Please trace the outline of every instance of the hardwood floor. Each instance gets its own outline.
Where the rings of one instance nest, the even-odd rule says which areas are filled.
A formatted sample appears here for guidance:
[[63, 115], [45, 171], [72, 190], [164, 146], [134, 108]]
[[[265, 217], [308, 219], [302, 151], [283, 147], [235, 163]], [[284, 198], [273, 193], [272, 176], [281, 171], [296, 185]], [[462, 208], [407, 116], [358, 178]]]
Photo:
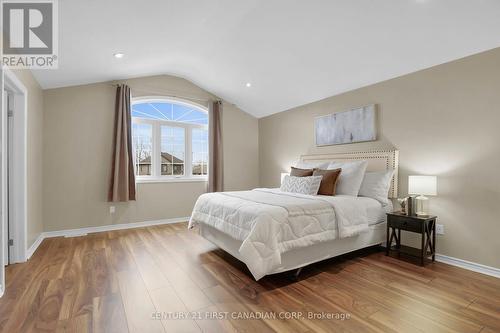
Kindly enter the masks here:
[[4, 332], [260, 332], [500, 332], [500, 280], [440, 263], [436, 263], [421, 267], [386, 256], [381, 252], [349, 255], [315, 264], [303, 270], [300, 281], [293, 281], [290, 273], [271, 276], [255, 283], [243, 264], [216, 248], [193, 231], [187, 231], [185, 223], [93, 234], [83, 237], [46, 239], [28, 262], [7, 267], [7, 290], [0, 302], [0, 330]]

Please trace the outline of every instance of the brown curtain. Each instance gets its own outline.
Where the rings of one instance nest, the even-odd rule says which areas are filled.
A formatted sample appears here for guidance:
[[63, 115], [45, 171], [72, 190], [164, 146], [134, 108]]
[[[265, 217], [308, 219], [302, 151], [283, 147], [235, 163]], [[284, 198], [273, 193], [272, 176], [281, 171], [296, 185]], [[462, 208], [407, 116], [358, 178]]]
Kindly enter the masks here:
[[126, 85], [118, 85], [116, 93], [115, 109], [113, 151], [112, 155], [111, 176], [108, 195], [108, 201], [112, 202], [136, 200], [135, 176], [133, 162], [132, 145], [131, 120], [131, 93], [130, 88]]
[[223, 191], [223, 159], [222, 136], [222, 117], [223, 107], [221, 101], [216, 101], [214, 102], [210, 102], [209, 109], [209, 166], [208, 189], [209, 192], [219, 192]]

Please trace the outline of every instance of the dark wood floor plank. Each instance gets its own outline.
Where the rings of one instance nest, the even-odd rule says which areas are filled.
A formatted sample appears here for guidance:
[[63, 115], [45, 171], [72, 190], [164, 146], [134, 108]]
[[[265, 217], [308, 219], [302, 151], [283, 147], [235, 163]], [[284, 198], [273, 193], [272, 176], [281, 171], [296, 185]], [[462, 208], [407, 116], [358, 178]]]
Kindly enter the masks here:
[[[338, 288], [343, 290], [348, 294], [355, 298], [360, 299], [371, 303], [372, 307], [376, 306], [382, 309], [375, 315], [370, 315], [369, 319], [379, 320], [386, 317], [388, 313], [398, 313], [397, 317], [390, 322], [387, 322], [387, 328], [393, 328], [398, 324], [400, 327], [400, 331], [413, 327], [413, 329], [422, 329], [426, 332], [455, 332], [458, 327], [463, 333], [469, 329], [469, 332], [477, 332], [481, 328], [472, 324], [470, 328], [466, 325], [464, 330], [464, 324], [448, 326], [444, 324], [450, 319], [445, 316], [434, 308], [427, 306], [426, 304], [414, 302], [411, 298], [402, 296], [392, 292], [384, 286], [378, 285], [362, 278], [359, 278], [347, 271], [343, 271], [336, 274], [321, 274], [320, 277], [322, 281], [321, 286], [329, 288]], [[461, 322], [457, 318], [451, 318], [452, 324]], [[385, 324], [380, 321], [379, 326]]]
[[153, 304], [146, 287], [138, 271], [131, 270], [129, 271], [120, 271], [118, 274], [119, 287], [124, 306], [129, 332], [134, 333], [140, 333], [149, 332], [153, 333], [160, 332], [165, 332], [160, 321], [156, 320], [153, 320], [153, 316], [156, 312], [156, 308]]
[[128, 329], [126, 316], [120, 293], [116, 293], [93, 298], [92, 317], [92, 332], [113, 333], [127, 333]]
[[465, 317], [469, 318], [477, 322], [485, 325], [500, 332], [500, 311], [498, 305], [498, 300], [496, 304], [488, 303], [482, 302], [475, 302], [471, 304], [466, 308], [460, 310], [461, 314]]
[[[5, 298], [10, 307], [1, 312], [5, 313], [8, 318], [6, 322], [2, 327], [3, 331], [8, 332], [16, 332], [20, 330], [23, 325], [27, 325], [36, 318], [36, 314], [30, 310], [35, 306], [39, 305], [49, 283], [49, 280], [46, 279], [46, 275], [49, 270], [51, 260], [57, 254], [58, 239], [48, 240], [49, 245], [40, 262], [35, 261], [35, 265], [31, 271], [28, 267], [26, 271], [26, 276], [18, 277], [22, 283], [16, 287], [20, 288], [14, 291], [15, 295], [9, 295], [9, 290], [7, 290], [5, 295], [0, 301], [1, 304]], [[9, 302], [9, 298], [11, 301], [15, 297], [14, 302]]]
[[[245, 265], [199, 236], [196, 230], [187, 230], [185, 222], [139, 229], [121, 230], [91, 234], [82, 237], [46, 239], [27, 263], [8, 266], [6, 270], [6, 292], [0, 300], [0, 332], [260, 332], [357, 332], [441, 332], [488, 333], [500, 331], [500, 280], [440, 263], [431, 263], [422, 267], [376, 252], [350, 254], [312, 265], [304, 269], [300, 281], [294, 281], [289, 273], [278, 274], [255, 281]], [[277, 318], [241, 319], [237, 315], [276, 314], [302, 314], [294, 318]], [[321, 313], [349, 315], [348, 319], [322, 319], [306, 316]], [[189, 316], [184, 320], [171, 320], [174, 314]]]
[[354, 273], [359, 276], [362, 276], [368, 280], [373, 281], [381, 285], [387, 286], [411, 293], [415, 292], [420, 297], [422, 297], [428, 300], [432, 299], [437, 304], [443, 303], [447, 306], [453, 306], [457, 309], [467, 306], [475, 299], [466, 294], [458, 293], [442, 288], [434, 288], [434, 284], [429, 281], [423, 281], [416, 279], [410, 279], [406, 278], [402, 275], [395, 274], [389, 270], [377, 265], [372, 265], [363, 261], [352, 260], [346, 266], [345, 270]]
[[172, 287], [166, 286], [156, 290], [150, 295], [154, 304], [159, 317], [155, 320], [161, 320], [166, 332], [192, 332], [197, 333], [201, 332], [200, 328], [195, 321], [195, 318], [191, 318], [189, 315], [190, 313], [180, 298], [179, 298]]
[[[356, 295], [363, 299], [372, 301], [385, 307], [390, 310], [398, 312], [406, 313], [410, 321], [416, 319], [421, 320], [422, 325], [427, 322], [422, 316], [432, 321], [436, 324], [445, 326], [453, 330], [463, 332], [477, 332], [481, 329], [481, 325], [476, 324], [475, 321], [467, 320], [457, 311], [452, 312], [437, 307], [430, 303], [424, 298], [416, 298], [411, 295], [404, 294], [390, 288], [379, 281], [370, 280], [370, 276], [359, 275], [354, 272], [342, 269], [343, 266], [351, 266], [351, 262], [345, 262], [326, 270], [326, 272], [320, 275], [323, 280], [323, 287], [337, 286], [344, 289], [352, 295]], [[458, 310], [455, 306], [453, 309]]]
[[[64, 292], [63, 301], [59, 316], [59, 320], [64, 320], [84, 314], [86, 310], [82, 305], [88, 305], [90, 301], [90, 297], [87, 297], [87, 304], [80, 302], [85, 294], [85, 280], [82, 265], [86, 250], [90, 243], [83, 237], [73, 239], [73, 245], [72, 258], [68, 264], [67, 264], [62, 276]], [[88, 318], [88, 316], [78, 318], [81, 320], [84, 318]], [[68, 325], [71, 326], [71, 322], [67, 322]]]
[[481, 333], [498, 333], [498, 329], [493, 329], [489, 327], [484, 327], [481, 331]]
[[201, 289], [214, 286], [218, 283], [215, 280], [201, 265], [201, 264], [213, 261], [213, 257], [204, 255], [208, 252], [213, 251], [216, 247], [195, 233], [185, 230], [185, 231], [178, 233], [178, 242], [170, 249], [184, 249], [182, 252], [186, 254], [184, 258], [179, 255], [179, 251], [171, 252], [174, 259], [177, 263], [191, 278]]
[[53, 332], [57, 328], [60, 311], [63, 299], [63, 283], [61, 279], [54, 280], [49, 280], [47, 287], [38, 304], [35, 303], [32, 308], [31, 313], [36, 314], [36, 318], [32, 321], [25, 321], [29, 325], [29, 329], [22, 329], [22, 331], [47, 332]]
[[124, 241], [118, 232], [119, 231], [108, 232], [109, 241], [108, 239], [108, 245], [111, 262], [111, 266], [116, 272], [125, 271], [136, 269], [135, 263], [131, 254], [128, 249], [124, 243]]
[[190, 311], [195, 311], [213, 305], [203, 292], [201, 288], [194, 282], [190, 275], [183, 270], [178, 264], [169, 242], [170, 240], [165, 241], [158, 235], [153, 235], [157, 238], [155, 242], [145, 242], [151, 247], [153, 243], [157, 245], [156, 250], [151, 249], [151, 252], [158, 265], [170, 284], [174, 289], [183, 302]]
[[[205, 265], [215, 274], [216, 274], [222, 283], [230, 288], [236, 296], [240, 298], [242, 302], [255, 311], [259, 310], [280, 312], [285, 311], [303, 314], [299, 322], [304, 325], [310, 330], [321, 332], [339, 331], [352, 332], [350, 331], [369, 332], [380, 331], [371, 324], [361, 325], [357, 316], [353, 313], [348, 326], [343, 321], [331, 320], [311, 320], [307, 318], [309, 313], [331, 313], [346, 314], [346, 310], [318, 295], [309, 293], [297, 283], [294, 283], [289, 276], [279, 275], [269, 277], [265, 277], [262, 281], [257, 282], [252, 279], [246, 270], [242, 270], [240, 264], [225, 255], [223, 256], [229, 260]], [[270, 297], [271, 292], [275, 290], [280, 295], [274, 298]], [[277, 322], [265, 321], [268, 325], [276, 327]], [[286, 322], [293, 322], [292, 319]]]
[[481, 283], [485, 285], [488, 285], [493, 288], [500, 288], [500, 279], [496, 277], [487, 275], [472, 271], [468, 270], [460, 269], [458, 276], [456, 275], [457, 271], [457, 267], [440, 263], [435, 261], [434, 263], [427, 265], [424, 267], [427, 272], [431, 272], [438, 276], [445, 278], [452, 278], [454, 279], [458, 277], [466, 279], [471, 282]]
[[92, 321], [91, 314], [87, 313], [82, 315], [59, 321], [55, 332], [60, 333], [88, 333], [93, 332], [92, 327]]
[[480, 297], [485, 299], [496, 300], [500, 299], [500, 286], [494, 286], [474, 281], [469, 281], [465, 278], [461, 278], [456, 276], [451, 276], [449, 277], [438, 277], [432, 280], [432, 284], [437, 287], [435, 288], [446, 287], [455, 290], [460, 290], [469, 294], [473, 294], [475, 298], [476, 297]]
[[[486, 279], [484, 290], [477, 286], [484, 284], [475, 274], [471, 281], [463, 281], [455, 275], [448, 269], [450, 276], [434, 270], [427, 275], [434, 278], [430, 281], [423, 284], [413, 279], [397, 279], [397, 282], [386, 277], [387, 286], [398, 289], [398, 293], [403, 293], [415, 299], [419, 299], [439, 308], [444, 308], [451, 313], [456, 314], [465, 319], [478, 325], [487, 324], [493, 327], [499, 327], [500, 324], [497, 317], [493, 315], [494, 311], [499, 308], [496, 294], [491, 292], [491, 288], [495, 285], [490, 279]], [[382, 256], [378, 255], [368, 259], [362, 257], [361, 261], [365, 264], [371, 265]], [[386, 263], [373, 265], [373, 266], [382, 268], [385, 272], [387, 263], [396, 260], [386, 257], [381, 261]], [[428, 266], [436, 267], [436, 263]], [[350, 265], [349, 270], [356, 266]], [[481, 305], [487, 304], [487, 308]], [[470, 306], [475, 303], [477, 306]], [[425, 269], [420, 266], [420, 270]], [[405, 265], [411, 265], [406, 262]], [[489, 310], [484, 310], [489, 307]]]
[[6, 332], [28, 332], [33, 329], [36, 320], [39, 312], [43, 297], [47, 291], [48, 286], [51, 281], [44, 279], [41, 283], [34, 298], [30, 299], [31, 302], [23, 304], [23, 306], [17, 309], [19, 312], [15, 314], [21, 315], [25, 319], [21, 320], [9, 320], [8, 324], [5, 329]]
[[150, 252], [144, 242], [138, 242], [136, 239], [133, 243], [129, 240], [125, 241], [129, 250], [132, 255], [138, 270], [142, 277], [146, 286], [150, 293], [156, 289], [164, 288], [165, 287], [169, 287], [169, 282], [163, 274], [161, 270], [156, 263], [153, 257], [153, 253]]
[[[226, 320], [222, 319], [221, 320], [209, 318], [202, 318], [200, 319], [196, 319], [196, 322], [202, 332], [207, 333], [211, 332], [224, 333], [231, 333], [244, 332], [236, 329], [233, 325], [230, 320]], [[208, 307], [201, 310], [204, 313], [208, 313], [217, 314], [222, 310], [214, 305]]]
[[74, 238], [70, 238], [60, 237], [57, 242], [55, 254], [51, 257], [49, 262], [46, 265], [48, 270], [45, 274], [45, 278], [52, 280], [55, 279], [62, 278], [63, 273], [66, 266], [71, 262], [70, 258], [72, 257], [74, 248], [72, 245]]
[[40, 245], [39, 250], [34, 254], [30, 260], [30, 265], [22, 264], [17, 264], [6, 266], [6, 289], [4, 294], [0, 301], [0, 331], [4, 330], [8, 320], [12, 317], [12, 310], [18, 308], [20, 303], [24, 301], [25, 298], [27, 298], [26, 293], [39, 292], [35, 289], [39, 287], [33, 283], [34, 276], [41, 268], [44, 262], [44, 258], [50, 256], [50, 248], [54, 243], [47, 240]]
[[60, 320], [87, 314], [92, 314], [93, 298], [97, 296], [101, 296], [107, 288], [106, 280], [102, 277], [104, 268], [102, 261], [105, 256], [103, 251], [98, 252], [93, 249], [93, 245], [92, 238], [82, 237], [76, 237], [74, 240], [76, 247], [71, 264], [64, 273], [63, 278], [65, 291], [64, 296], [62, 309], [60, 313]]
[[[204, 291], [215, 305], [218, 311], [229, 313], [229, 320], [234, 328], [238, 331], [251, 332], [273, 332], [275, 331], [292, 332], [294, 331], [288, 327], [286, 330], [284, 326], [282, 330], [273, 329], [271, 324], [267, 321], [264, 321], [260, 319], [254, 320], [250, 320], [238, 319], [238, 316], [243, 314], [252, 312], [252, 308], [251, 304], [245, 304], [229, 292], [223, 286], [218, 285], [218, 286], [207, 288]], [[264, 309], [260, 310], [264, 312]]]
[[424, 329], [424, 328], [420, 329], [416, 326], [409, 323], [403, 320], [399, 317], [385, 311], [378, 311], [370, 316], [369, 318], [378, 323], [385, 333], [389, 331], [396, 332], [402, 332], [409, 333], [411, 332], [420, 333], [431, 332]]
[[395, 258], [388, 256], [382, 255], [379, 253], [367, 257], [357, 258], [356, 257], [356, 261], [367, 263], [378, 266], [378, 267], [395, 275], [396, 276], [419, 281], [422, 282], [428, 282], [435, 278], [435, 274], [425, 269], [425, 268], [403, 260], [399, 260]]

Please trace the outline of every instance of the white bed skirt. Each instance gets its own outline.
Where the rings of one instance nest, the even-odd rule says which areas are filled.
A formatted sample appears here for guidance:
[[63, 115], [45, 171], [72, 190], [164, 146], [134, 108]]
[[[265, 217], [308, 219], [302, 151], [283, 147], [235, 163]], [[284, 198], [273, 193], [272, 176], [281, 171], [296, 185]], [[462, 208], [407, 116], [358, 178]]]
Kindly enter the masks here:
[[[323, 242], [303, 248], [294, 249], [281, 254], [281, 265], [272, 271], [267, 273], [267, 275], [283, 272], [306, 266], [310, 264], [334, 257], [357, 250], [368, 247], [381, 244], [386, 241], [386, 222], [382, 222], [374, 225], [369, 226], [369, 230], [353, 237], [350, 237]], [[238, 251], [242, 242], [233, 238], [222, 232], [206, 224], [200, 224], [200, 234], [205, 238], [213, 243], [239, 260], [244, 262], [240, 256]]]

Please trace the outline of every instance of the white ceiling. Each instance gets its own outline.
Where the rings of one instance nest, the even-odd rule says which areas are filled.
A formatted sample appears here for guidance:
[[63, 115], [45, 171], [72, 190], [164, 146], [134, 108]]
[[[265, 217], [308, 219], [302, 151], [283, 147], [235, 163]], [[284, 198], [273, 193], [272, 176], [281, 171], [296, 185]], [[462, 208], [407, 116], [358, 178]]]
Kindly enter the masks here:
[[[185, 78], [257, 117], [265, 116], [337, 94], [500, 46], [500, 1], [496, 0], [295, 0], [113, 0], [60, 0], [59, 5], [59, 70], [35, 70], [35, 76], [44, 89], [155, 74], [171, 74]], [[112, 57], [115, 52], [125, 52], [123, 60]], [[245, 87], [247, 82], [253, 83], [250, 88]]]

